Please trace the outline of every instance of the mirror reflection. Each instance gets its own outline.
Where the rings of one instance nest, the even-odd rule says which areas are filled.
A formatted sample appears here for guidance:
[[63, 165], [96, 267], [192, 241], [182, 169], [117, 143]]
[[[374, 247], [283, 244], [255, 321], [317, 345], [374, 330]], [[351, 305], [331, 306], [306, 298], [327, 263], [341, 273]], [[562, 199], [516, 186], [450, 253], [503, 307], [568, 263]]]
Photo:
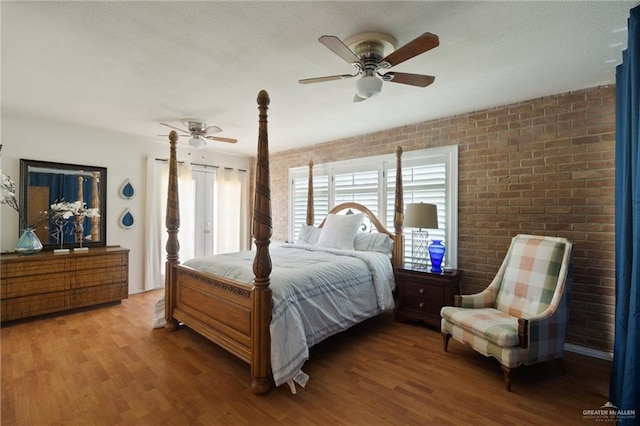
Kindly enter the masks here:
[[[106, 242], [106, 168], [100, 167], [20, 159], [20, 201], [23, 223], [34, 227], [36, 234], [46, 249], [92, 246], [104, 246]], [[57, 215], [51, 215], [56, 208], [61, 209]]]

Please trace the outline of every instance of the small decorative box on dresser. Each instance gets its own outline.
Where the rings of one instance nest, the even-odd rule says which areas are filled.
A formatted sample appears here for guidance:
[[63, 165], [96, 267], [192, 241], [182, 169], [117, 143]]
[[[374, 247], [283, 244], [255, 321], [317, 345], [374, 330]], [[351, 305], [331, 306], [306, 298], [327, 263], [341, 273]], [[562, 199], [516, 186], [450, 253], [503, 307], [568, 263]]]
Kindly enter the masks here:
[[454, 296], [459, 294], [459, 282], [461, 273], [457, 270], [448, 270], [444, 273], [432, 273], [425, 269], [413, 268], [410, 263], [396, 269], [396, 300], [395, 317], [396, 321], [421, 320], [434, 327], [440, 329], [440, 310], [444, 305], [454, 305]]
[[14, 254], [1, 254], [0, 259], [1, 321], [7, 321], [105, 303], [118, 301], [128, 297], [128, 260], [129, 250], [118, 246], [93, 248], [86, 252], [53, 255], [53, 252], [42, 252], [34, 255], [22, 256]]

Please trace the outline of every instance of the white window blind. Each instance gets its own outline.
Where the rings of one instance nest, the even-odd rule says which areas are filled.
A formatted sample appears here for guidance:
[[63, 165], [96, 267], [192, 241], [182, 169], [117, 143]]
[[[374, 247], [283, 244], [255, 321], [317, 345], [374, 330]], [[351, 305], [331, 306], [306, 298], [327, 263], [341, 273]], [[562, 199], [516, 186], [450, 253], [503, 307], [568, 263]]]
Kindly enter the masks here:
[[379, 169], [367, 171], [335, 174], [334, 179], [335, 205], [348, 202], [352, 202], [361, 204], [368, 208], [378, 217], [379, 191]]
[[[445, 212], [447, 208], [446, 199], [446, 163], [437, 163], [425, 165], [416, 165], [403, 168], [402, 178], [403, 182], [404, 206], [413, 203], [420, 203], [435, 204], [438, 209], [438, 217], [439, 229], [429, 229], [429, 240], [439, 239], [447, 246], [446, 235], [446, 223]], [[394, 198], [396, 169], [388, 169], [388, 186], [387, 207], [388, 211], [393, 212], [395, 202]], [[404, 227], [405, 239], [405, 261], [413, 263], [422, 261], [413, 258], [412, 247], [413, 240], [412, 229]], [[393, 229], [393, 215], [388, 215], [386, 225], [389, 229]], [[445, 253], [444, 265], [446, 265], [446, 257], [448, 253]]]

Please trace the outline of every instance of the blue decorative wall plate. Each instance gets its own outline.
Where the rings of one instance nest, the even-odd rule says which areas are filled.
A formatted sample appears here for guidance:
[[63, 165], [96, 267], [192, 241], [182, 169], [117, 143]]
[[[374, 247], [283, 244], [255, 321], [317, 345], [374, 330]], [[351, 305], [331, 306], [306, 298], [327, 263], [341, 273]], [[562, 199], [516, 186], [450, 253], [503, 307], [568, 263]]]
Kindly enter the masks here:
[[129, 209], [127, 207], [120, 216], [119, 221], [120, 226], [126, 229], [132, 228], [134, 224], [135, 220], [134, 216], [133, 215]]
[[135, 194], [135, 190], [133, 185], [129, 179], [127, 179], [123, 184], [120, 189], [120, 193], [121, 197], [125, 199], [129, 199], [134, 198]]

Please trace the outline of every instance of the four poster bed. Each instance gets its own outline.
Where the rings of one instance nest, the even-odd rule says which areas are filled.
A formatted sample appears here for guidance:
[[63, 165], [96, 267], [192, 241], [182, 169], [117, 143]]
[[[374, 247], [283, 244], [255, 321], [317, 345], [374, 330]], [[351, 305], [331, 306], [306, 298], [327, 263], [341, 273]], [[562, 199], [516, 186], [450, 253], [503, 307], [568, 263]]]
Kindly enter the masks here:
[[[355, 203], [347, 203], [334, 207], [318, 229], [313, 227], [312, 162], [309, 168], [309, 192], [305, 232], [309, 238], [317, 239], [318, 244], [288, 244], [269, 249], [272, 232], [267, 122], [268, 94], [263, 90], [258, 94], [259, 124], [253, 227], [256, 250], [192, 259], [184, 265], [179, 264], [179, 247], [177, 235], [180, 222], [177, 177], [176, 145], [178, 136], [173, 130], [170, 134], [170, 166], [166, 224], [168, 233], [165, 293], [165, 309], [166, 329], [173, 332], [182, 323], [250, 364], [252, 392], [256, 394], [263, 394], [269, 391], [274, 381], [276, 385], [286, 382], [294, 389], [292, 380], [304, 385], [307, 376], [299, 369], [308, 358], [308, 347], [359, 322], [393, 307], [393, 267], [403, 262], [404, 238], [402, 234], [403, 210], [401, 168], [401, 148], [397, 148], [397, 168], [394, 223], [395, 233], [389, 232], [367, 208]], [[351, 238], [351, 244], [363, 244], [362, 248], [344, 247], [339, 242], [347, 226], [355, 234], [361, 226], [364, 216], [378, 232]], [[348, 209], [347, 215], [335, 214]]]

